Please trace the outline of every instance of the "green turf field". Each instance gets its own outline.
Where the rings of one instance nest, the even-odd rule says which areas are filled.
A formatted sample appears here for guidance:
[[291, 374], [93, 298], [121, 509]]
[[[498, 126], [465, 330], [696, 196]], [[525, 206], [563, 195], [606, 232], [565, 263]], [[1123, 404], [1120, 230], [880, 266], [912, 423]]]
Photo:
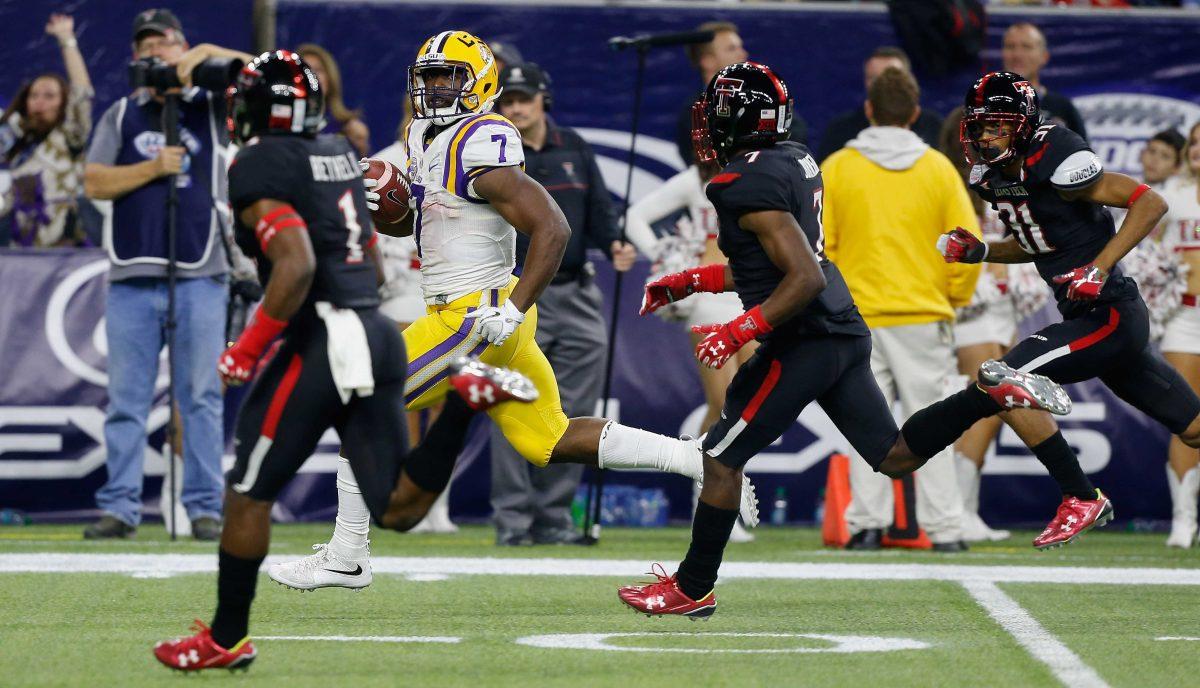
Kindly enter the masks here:
[[[729, 546], [729, 576], [718, 586], [719, 611], [707, 622], [637, 616], [618, 603], [614, 589], [661, 559], [670, 571], [687, 546], [687, 529], [608, 530], [598, 548], [495, 548], [490, 528], [470, 527], [455, 535], [378, 535], [373, 545], [376, 582], [362, 593], [331, 589], [303, 594], [281, 588], [262, 575], [251, 627], [260, 655], [247, 674], [209, 673], [193, 680], [276, 686], [622, 686], [1031, 686], [1044, 685], [1195, 686], [1200, 676], [1200, 551], [1166, 550], [1162, 536], [1099, 531], [1069, 549], [1039, 554], [1026, 545], [1032, 534], [1021, 532], [1009, 543], [978, 545], [967, 554], [845, 553], [823, 549], [816, 530], [761, 528], [756, 543]], [[214, 573], [179, 573], [215, 565], [214, 547], [186, 541], [169, 543], [161, 528], [145, 527], [134, 542], [82, 542], [79, 527], [0, 528], [0, 686], [141, 686], [188, 680], [157, 665], [149, 652], [154, 641], [186, 633], [191, 618], [210, 619], [215, 595]], [[272, 554], [303, 554], [329, 534], [326, 525], [277, 526]]]

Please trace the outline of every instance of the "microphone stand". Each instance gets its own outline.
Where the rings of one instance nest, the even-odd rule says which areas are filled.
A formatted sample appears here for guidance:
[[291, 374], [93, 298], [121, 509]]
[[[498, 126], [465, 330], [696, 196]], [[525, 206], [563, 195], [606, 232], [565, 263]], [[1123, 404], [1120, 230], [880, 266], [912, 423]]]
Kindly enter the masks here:
[[[166, 176], [167, 186], [167, 279], [168, 297], [167, 314], [164, 331], [168, 355], [168, 419], [166, 433], [169, 454], [167, 458], [169, 499], [169, 532], [171, 541], [177, 540], [175, 452], [176, 439], [175, 416], [176, 401], [175, 378], [176, 289], [177, 273], [177, 219], [179, 199], [176, 173]], [[162, 117], [165, 145], [176, 146], [180, 144], [179, 120], [179, 93], [166, 93]]]
[[[649, 50], [653, 46], [648, 42], [642, 41], [631, 45], [636, 49], [637, 59], [631, 127], [631, 136], [624, 196], [624, 203], [620, 228], [620, 241], [625, 244], [628, 215], [631, 204], [631, 191], [639, 126], [645, 67]], [[601, 535], [601, 517], [605, 470], [597, 466], [588, 487], [583, 528], [583, 540], [586, 544], [593, 545], [598, 543]], [[601, 416], [607, 419], [619, 322], [619, 314], [624, 272], [614, 270], [614, 287], [612, 300], [610, 340], [606, 355], [605, 374], [601, 400]], [[613, 50], [620, 50], [625, 48], [609, 43]]]

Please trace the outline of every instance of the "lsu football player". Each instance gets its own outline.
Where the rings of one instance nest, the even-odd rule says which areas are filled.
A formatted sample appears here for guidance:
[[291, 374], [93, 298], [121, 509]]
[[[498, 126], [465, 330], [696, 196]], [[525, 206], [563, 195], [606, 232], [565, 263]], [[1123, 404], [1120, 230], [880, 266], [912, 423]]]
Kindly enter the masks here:
[[[409, 358], [405, 395], [408, 410], [417, 410], [445, 400], [445, 407], [421, 446], [444, 448], [442, 460], [418, 466], [406, 461], [406, 476], [393, 496], [390, 516], [415, 525], [447, 484], [472, 409], [457, 395], [449, 395], [449, 363], [462, 355], [476, 356], [486, 365], [509, 368], [530, 378], [539, 393], [533, 403], [504, 402], [486, 411], [515, 449], [532, 464], [577, 463], [616, 469], [651, 468], [701, 479], [704, 466], [697, 441], [676, 439], [624, 426], [603, 418], [566, 418], [552, 368], [534, 340], [537, 323], [536, 301], [558, 269], [571, 230], [560, 209], [540, 185], [525, 174], [521, 135], [507, 119], [491, 110], [499, 94], [497, 63], [487, 43], [463, 30], [442, 31], [424, 42], [408, 72], [413, 117], [403, 135], [412, 211], [403, 222], [379, 227], [381, 231], [400, 236], [411, 234], [416, 241], [427, 313], [402, 332]], [[332, 540], [305, 559], [270, 567], [269, 574], [276, 582], [300, 590], [333, 587], [363, 588], [371, 583], [366, 520], [346, 518], [358, 487], [338, 477], [339, 511]], [[757, 502], [748, 479], [742, 486], [740, 511], [747, 526], [758, 523]], [[520, 279], [514, 276], [515, 230], [530, 236], [529, 250]], [[400, 514], [396, 502], [408, 503], [412, 509]]]

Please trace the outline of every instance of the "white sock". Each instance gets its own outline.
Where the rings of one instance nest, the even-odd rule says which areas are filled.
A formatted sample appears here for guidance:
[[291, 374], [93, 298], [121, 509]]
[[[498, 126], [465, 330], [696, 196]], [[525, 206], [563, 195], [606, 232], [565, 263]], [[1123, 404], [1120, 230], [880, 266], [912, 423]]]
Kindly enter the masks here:
[[693, 480], [701, 480], [703, 473], [703, 461], [698, 443], [694, 440], [680, 440], [609, 422], [602, 431], [598, 453], [598, 464], [601, 468], [622, 470], [646, 468], [683, 475]]
[[338, 496], [338, 505], [334, 532], [329, 544], [330, 550], [341, 559], [360, 559], [367, 556], [370, 514], [355, 479], [348, 460], [339, 456], [336, 481]]
[[964, 513], [978, 513], [981, 476], [981, 470], [970, 457], [956, 451], [956, 471], [963, 500]]

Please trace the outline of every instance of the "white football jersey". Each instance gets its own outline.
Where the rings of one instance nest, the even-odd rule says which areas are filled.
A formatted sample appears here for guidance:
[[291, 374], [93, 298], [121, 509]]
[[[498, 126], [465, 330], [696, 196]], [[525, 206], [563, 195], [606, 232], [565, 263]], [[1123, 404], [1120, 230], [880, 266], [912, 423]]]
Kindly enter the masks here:
[[407, 159], [405, 168], [411, 181], [411, 191], [416, 210], [413, 236], [416, 242], [422, 279], [422, 289], [427, 302], [444, 303], [475, 291], [505, 287], [515, 266], [515, 230], [489, 203], [474, 193], [474, 178], [489, 168], [524, 165], [524, 157], [520, 134], [508, 120], [498, 114], [488, 113], [462, 119], [439, 132], [426, 144], [425, 135], [433, 125], [432, 120], [420, 119], [410, 121], [403, 137]]

